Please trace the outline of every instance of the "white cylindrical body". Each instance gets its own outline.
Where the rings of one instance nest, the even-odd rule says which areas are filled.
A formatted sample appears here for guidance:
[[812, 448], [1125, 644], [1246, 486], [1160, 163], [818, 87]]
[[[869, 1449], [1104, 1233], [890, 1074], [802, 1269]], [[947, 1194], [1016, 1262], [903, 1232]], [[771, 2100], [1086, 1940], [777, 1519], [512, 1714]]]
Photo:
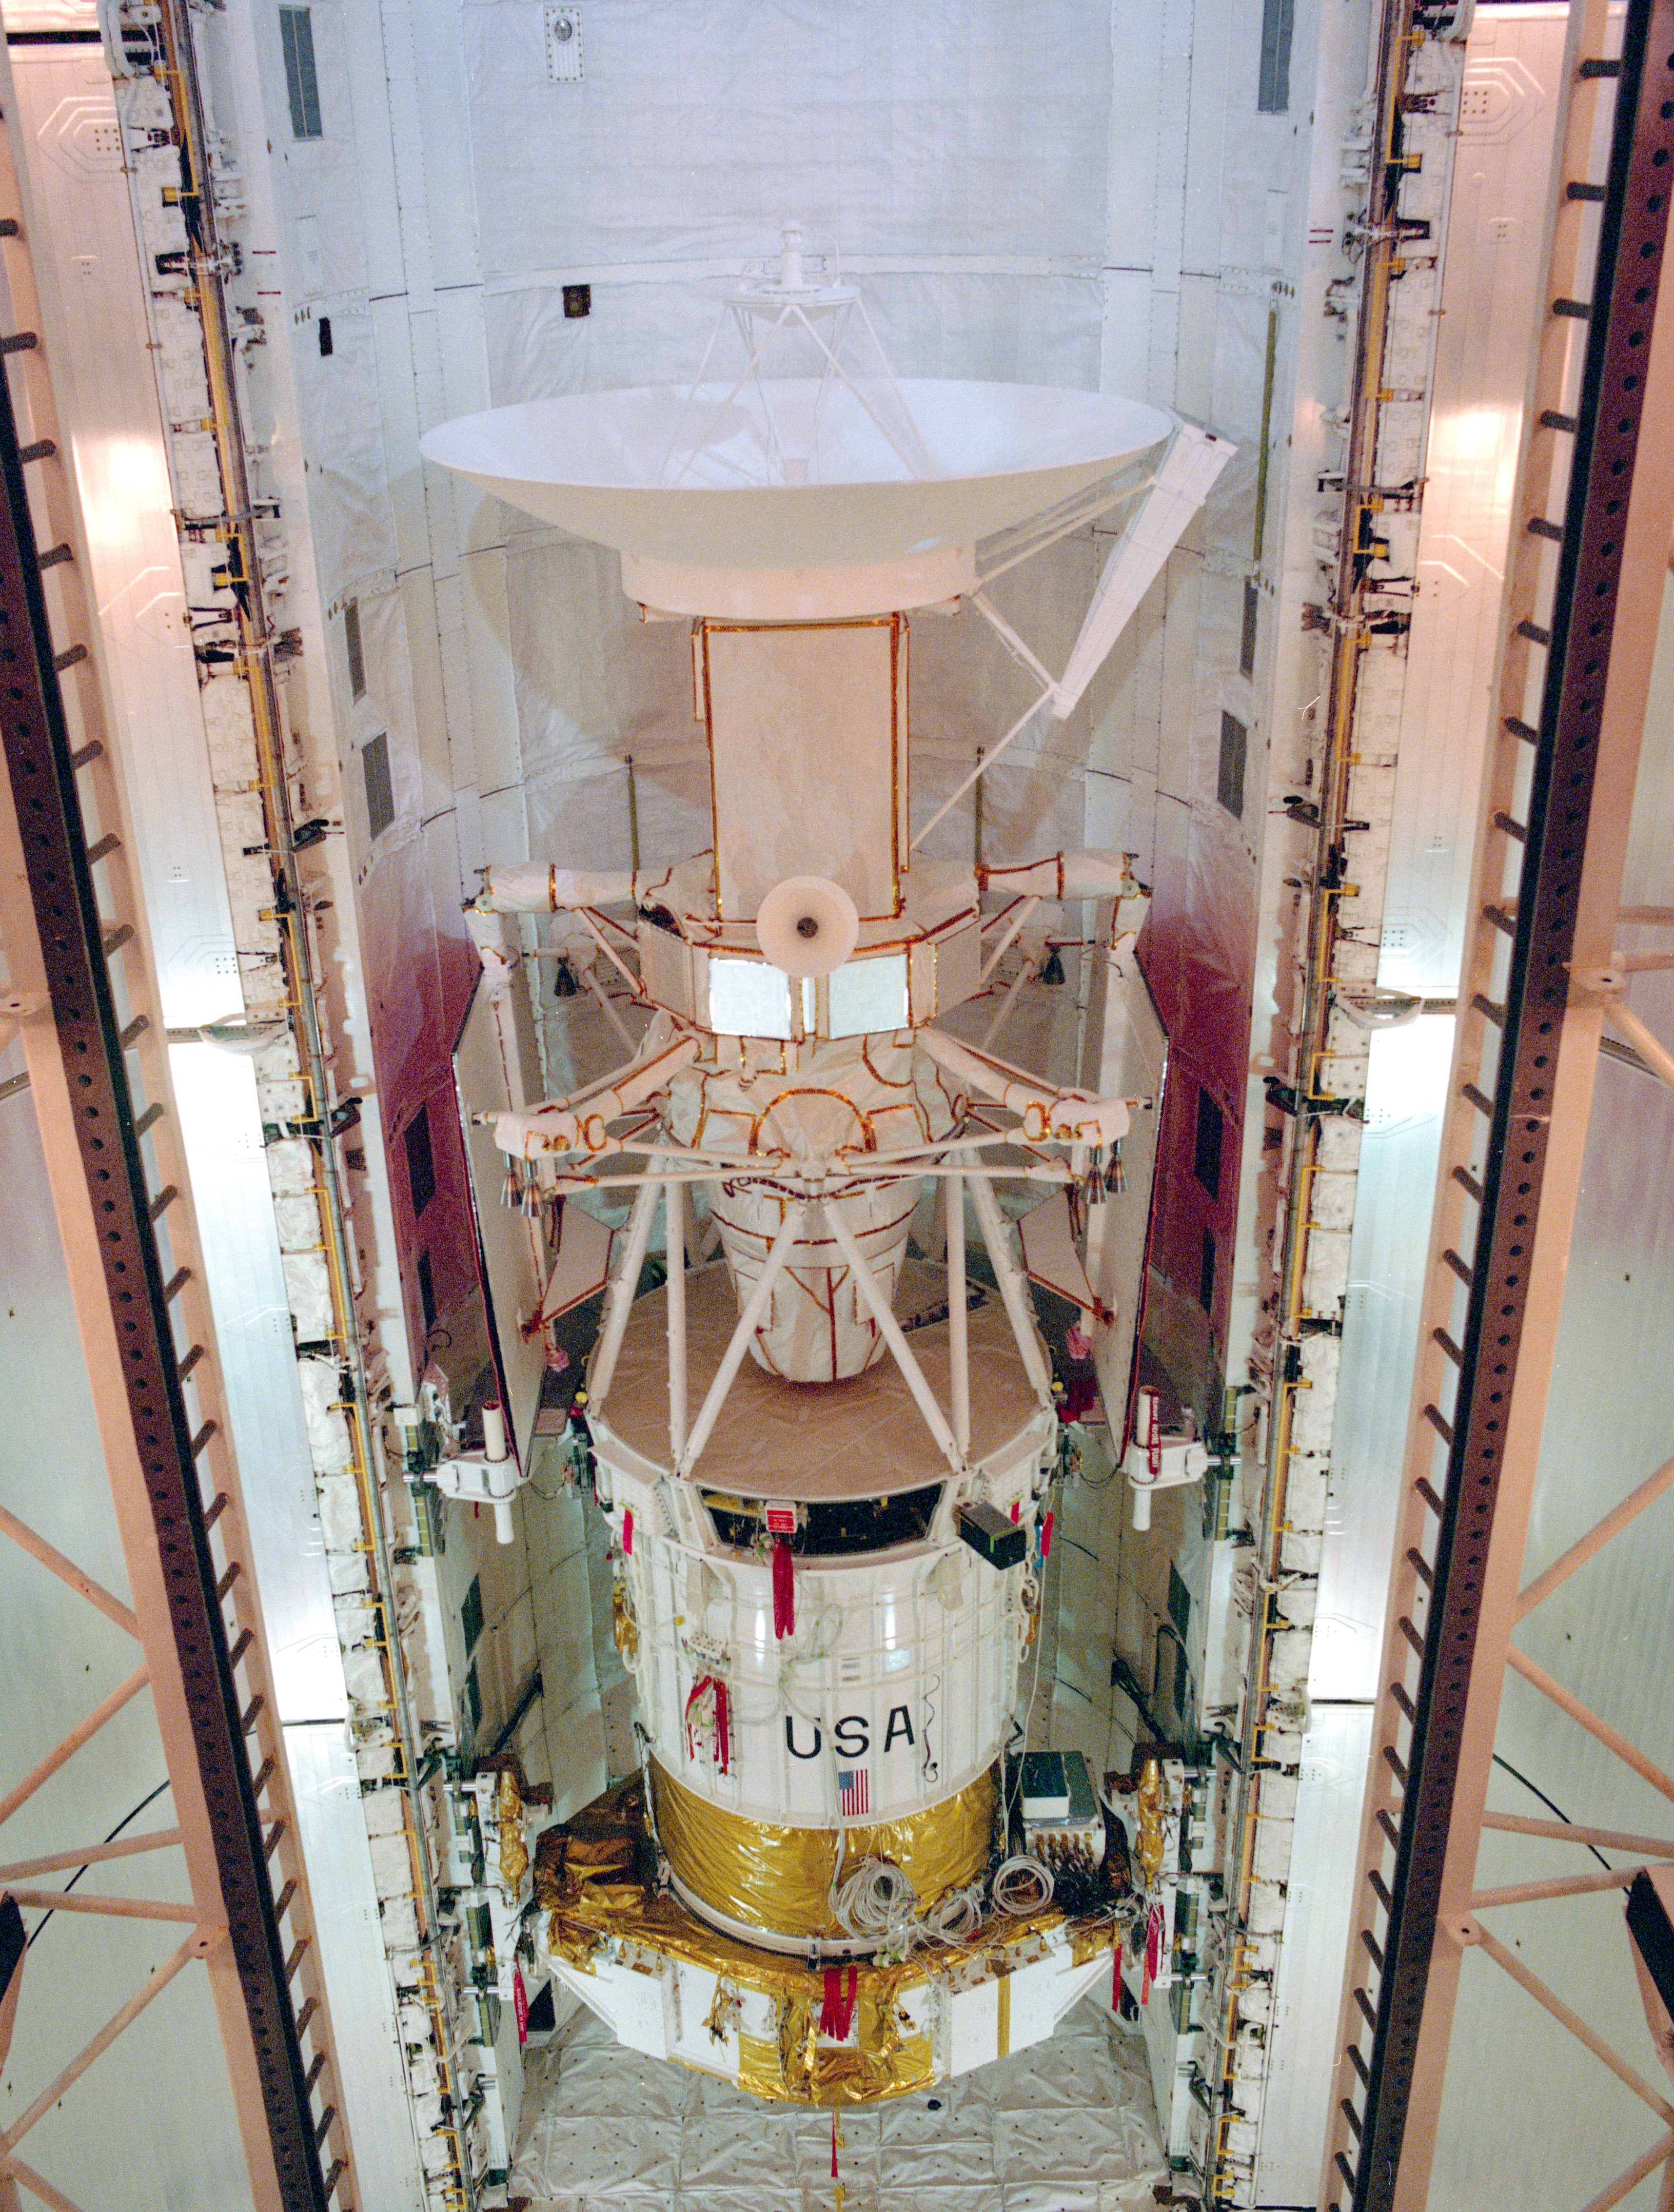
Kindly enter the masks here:
[[[686, 1787], [712, 1802], [755, 1820], [804, 1826], [834, 1826], [840, 1813], [838, 1772], [867, 1772], [865, 1820], [881, 1820], [911, 1813], [967, 1785], [994, 1761], [1008, 1729], [1024, 1629], [1021, 1568], [998, 1574], [961, 1541], [909, 1553], [795, 1562], [796, 1633], [776, 1638], [770, 1561], [693, 1553], [674, 1539], [636, 1539], [628, 1577], [640, 1634], [635, 1674], [640, 1717], [662, 1764]], [[686, 1704], [695, 1681], [719, 1670], [726, 1675], [732, 1711], [728, 1771], [686, 1746]], [[937, 1590], [927, 1588], [930, 1574], [946, 1560]]]
[[[669, 1851], [680, 1896], [717, 1925], [773, 1948], [874, 1949], [831, 1923], [826, 1887], [831, 1873], [875, 1855], [904, 1863], [924, 1904], [970, 1879], [986, 1864], [998, 1763], [1005, 1747], [1038, 1614], [1038, 1498], [1056, 1446], [1055, 1416], [1039, 1409], [969, 1477], [948, 1478], [926, 1437], [921, 1489], [910, 1494], [921, 1537], [880, 1549], [810, 1549], [815, 1511], [867, 1515], [876, 1504], [858, 1479], [853, 1494], [803, 1506], [711, 1493], [650, 1463], [594, 1418], [600, 1493], [616, 1538], [623, 1612], [633, 1628], [622, 1639], [665, 1822], [670, 1783], [684, 1801], [683, 1836]], [[1025, 1534], [1022, 1559], [998, 1570], [958, 1534], [956, 1504], [978, 1494], [1015, 1518]], [[781, 1633], [767, 1507], [782, 1527], [799, 1516], [790, 1562], [791, 1625]], [[756, 1869], [748, 1909], [738, 1905], [743, 1864]], [[773, 1869], [788, 1863], [802, 1871], [781, 1884]]]

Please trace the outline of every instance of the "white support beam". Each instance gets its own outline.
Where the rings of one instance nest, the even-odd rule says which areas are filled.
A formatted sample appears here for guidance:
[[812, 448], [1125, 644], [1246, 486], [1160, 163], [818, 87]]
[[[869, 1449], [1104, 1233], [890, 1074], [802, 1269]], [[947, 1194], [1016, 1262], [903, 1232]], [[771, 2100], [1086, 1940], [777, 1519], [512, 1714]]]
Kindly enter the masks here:
[[1528, 1969], [1521, 1959], [1483, 1929], [1472, 1927], [1468, 1941], [1489, 1956], [1667, 2125], [1674, 2125], [1674, 2106], [1622, 2060], [1612, 2047]]
[[117, 1598], [8, 1509], [0, 1505], [0, 1531], [124, 1632], [137, 1640], [140, 1633], [137, 1619], [130, 1607]]
[[[1674, 2160], [1674, 2131], [1654, 2144], [1585, 2207], [1582, 2212], [1611, 2212], [1659, 2164]], [[1674, 2212], [1674, 2163], [1669, 2163], [1658, 2202], [1658, 2212]]]
[[1593, 1893], [1629, 1885], [1644, 1868], [1630, 1864], [1623, 1868], [1535, 1882], [1507, 1885], [1478, 1892], [1470, 1900], [1471, 1911], [1506, 1905], [1542, 1902], [1555, 1899]]
[[144, 1919], [196, 1925], [197, 1911], [191, 1903], [136, 1898], [124, 1898], [79, 1891], [16, 1887], [8, 1893], [21, 1909], [80, 1913], [120, 1918]]
[[1481, 1823], [1484, 1830], [1581, 1844], [1598, 1849], [1616, 1849], [1640, 1854], [1653, 1861], [1674, 1860], [1674, 1839], [1656, 1838], [1629, 1832], [1489, 1811]]
[[144, 1687], [151, 1676], [149, 1664], [143, 1662], [10, 1790], [0, 1802], [1, 1826]]
[[82, 2212], [82, 2209], [21, 2159], [0, 2156], [0, 2212], [22, 2212], [21, 2203], [16, 2192], [19, 2182], [53, 2212]]
[[688, 1431], [688, 1366], [685, 1233], [683, 1184], [670, 1179], [664, 1184], [667, 1272], [666, 1303], [670, 1449], [671, 1463], [678, 1467], [685, 1455]]
[[744, 1306], [701, 1407], [676, 1472], [682, 1478], [689, 1474], [707, 1443], [790, 1252], [801, 1232], [807, 1210], [802, 1202], [788, 1206], [759, 1276]]
[[1658, 1793], [1674, 1802], [1674, 1779], [1629, 1740], [1596, 1714], [1540, 1666], [1513, 1645], [1507, 1650], [1505, 1662], [1610, 1752]]
[[986, 985], [1002, 957], [1041, 903], [1040, 896], [1033, 896], [1021, 901], [980, 970], [979, 984]]
[[1052, 703], [1053, 719], [1065, 720], [1078, 703], [1237, 447], [1192, 424], [1182, 423], [1143, 501], [1128, 514], [1105, 565]]
[[1670, 1459], [1519, 1594], [1513, 1613], [1513, 1622], [1520, 1621], [1656, 1499], [1674, 1486], [1674, 1458]]
[[1596, 971], [1592, 977], [1576, 976], [1578, 985], [1596, 987], [1605, 1021], [1629, 1044], [1665, 1084], [1674, 1089], [1674, 1055], [1623, 1000], [1619, 988], [1612, 986], [1610, 971]]
[[647, 1179], [640, 1185], [630, 1215], [624, 1256], [609, 1289], [599, 1342], [588, 1379], [589, 1397], [594, 1404], [601, 1407], [610, 1391], [644, 1261], [658, 1195], [664, 1186], [658, 1180]]
[[0, 1866], [0, 1886], [55, 1871], [72, 1869], [178, 1845], [183, 1841], [180, 1829], [173, 1828], [96, 1844], [78, 1845], [58, 1852]]
[[973, 1205], [1024, 1367], [1039, 1402], [1045, 1407], [1052, 1407], [1051, 1375], [1034, 1322], [1032, 1302], [1026, 1282], [1012, 1255], [1007, 1229], [989, 1182], [975, 1176], [969, 1182]]
[[8, 2154], [115, 2041], [194, 1958], [206, 1957], [223, 1941], [225, 1930], [198, 1930], [181, 1943], [36, 2098], [0, 2137], [0, 2153]]
[[947, 1279], [949, 1321], [950, 1407], [954, 1437], [962, 1460], [968, 1457], [970, 1437], [968, 1304], [965, 1203], [965, 1178], [961, 1173], [949, 1178], [944, 1194], [947, 1237]]
[[854, 1276], [858, 1294], [874, 1320], [937, 1444], [955, 1474], [963, 1472], [966, 1458], [889, 1304], [879, 1289], [870, 1264], [835, 1200], [826, 1200], [823, 1210], [834, 1237]]

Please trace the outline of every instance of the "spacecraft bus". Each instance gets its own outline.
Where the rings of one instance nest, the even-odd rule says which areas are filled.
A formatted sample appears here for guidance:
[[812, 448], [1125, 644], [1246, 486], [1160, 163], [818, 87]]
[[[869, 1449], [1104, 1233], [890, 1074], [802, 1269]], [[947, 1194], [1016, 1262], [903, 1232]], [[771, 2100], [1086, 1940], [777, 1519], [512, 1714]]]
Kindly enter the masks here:
[[[541, 1838], [534, 1875], [539, 1962], [634, 2047], [718, 2073], [767, 2096], [840, 2104], [915, 2088], [1041, 2038], [1110, 1964], [1125, 1916], [1118, 1834], [1083, 1784], [1042, 1795], [1016, 1761], [1040, 1655], [1041, 1576], [1064, 1436], [1029, 1279], [1071, 1299], [1122, 1426], [1143, 1248], [1143, 1193], [1119, 1196], [1122, 1145], [1155, 1097], [1048, 1079], [1003, 1056], [1001, 969], [1067, 901], [1091, 915], [1103, 1038], [1156, 1025], [1132, 951], [1147, 901], [1125, 854], [1064, 851], [1010, 867], [931, 859], [910, 807], [908, 644], [915, 611], [970, 604], [1039, 682], [1034, 706], [989, 749], [991, 763], [1037, 714], [1067, 715], [1230, 453], [1224, 443], [1156, 410], [1099, 394], [896, 379], [852, 285], [789, 232], [780, 255], [735, 289], [690, 387], [546, 400], [444, 425], [424, 441], [427, 457], [621, 555], [624, 590], [652, 614], [688, 620], [712, 786], [712, 846], [618, 872], [516, 860], [490, 868], [467, 918], [483, 963], [476, 1017], [493, 1040], [462, 1076], [485, 1216], [504, 1188], [525, 1269], [538, 1288], [499, 1342], [508, 1431], [503, 1454], [443, 1468], [453, 1492], [509, 1508], [529, 1464], [547, 1326], [603, 1288], [584, 1406], [598, 1507], [610, 1521], [616, 1635], [637, 1690], [640, 1771]], [[538, 1097], [521, 932], [531, 915], [645, 1018], [620, 1066], [562, 1097]], [[1121, 525], [1064, 676], [1050, 676], [986, 594], [999, 570], [1112, 508]], [[607, 1189], [632, 1201], [614, 1223], [595, 1200]]]

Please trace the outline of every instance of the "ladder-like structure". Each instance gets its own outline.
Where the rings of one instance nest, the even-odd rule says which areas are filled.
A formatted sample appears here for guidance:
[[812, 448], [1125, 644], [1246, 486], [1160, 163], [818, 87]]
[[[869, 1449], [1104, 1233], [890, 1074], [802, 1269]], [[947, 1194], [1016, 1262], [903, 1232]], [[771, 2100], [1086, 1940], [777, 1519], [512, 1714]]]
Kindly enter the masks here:
[[[1607, 53], [1603, 0], [1575, 9], [1547, 294], [1507, 583], [1497, 725], [1483, 813], [1402, 1498], [1321, 2202], [1342, 2212], [1420, 2212], [1427, 2199], [1461, 1959], [1476, 1944], [1529, 1989], [1532, 1978], [1475, 1916], [1525, 1893], [1475, 1893], [1477, 1848], [1483, 1826], [1548, 1827], [1488, 1817], [1485, 1799], [1506, 1667], [1530, 1668], [1510, 1641], [1514, 1624], [1561, 1575], [1518, 1592], [1604, 1010], [1595, 971], [1609, 969], [1674, 489], [1668, 451], [1670, 307], [1659, 311], [1674, 161], [1674, 0], [1630, 0], [1619, 58]], [[1671, 2132], [1592, 2201], [1613, 2205], [1674, 2148]], [[1603, 1886], [1584, 1878], [1530, 1887], [1530, 1899]], [[1537, 1684], [1583, 1725], [1604, 1725], [1544, 1680]], [[1603, 178], [1589, 165], [1607, 130], [1610, 150]], [[1588, 2041], [1556, 1999], [1547, 2008]]]
[[[9, 975], [1, 1010], [21, 1037], [130, 1586], [132, 1606], [105, 1589], [14, 1514], [0, 1512], [0, 1531], [135, 1639], [134, 1671], [0, 1801], [0, 1862], [7, 1819], [76, 1753], [96, 1759], [103, 1726], [132, 1698], [149, 1692], [155, 1707], [178, 1826], [112, 1844], [65, 1838], [63, 1850], [0, 1868], [0, 1891], [21, 1913], [64, 1910], [180, 1923], [183, 1942], [0, 2136], [0, 2206], [20, 2204], [19, 2189], [64, 2212], [77, 2209], [18, 2148], [32, 2128], [173, 1979], [202, 1960], [220, 2027], [254, 2203], [261, 2212], [348, 2212], [355, 2200], [348, 2128], [338, 2094], [330, 2018], [226, 1411], [119, 765], [114, 757], [77, 500], [63, 451], [16, 149], [0, 136], [0, 269], [7, 292], [0, 348], [0, 656], [6, 776], [0, 785], [0, 936]], [[183, 1851], [188, 1896], [177, 1902], [70, 1892], [41, 1878], [145, 1850]], [[8, 76], [2, 89], [9, 132], [17, 112]]]

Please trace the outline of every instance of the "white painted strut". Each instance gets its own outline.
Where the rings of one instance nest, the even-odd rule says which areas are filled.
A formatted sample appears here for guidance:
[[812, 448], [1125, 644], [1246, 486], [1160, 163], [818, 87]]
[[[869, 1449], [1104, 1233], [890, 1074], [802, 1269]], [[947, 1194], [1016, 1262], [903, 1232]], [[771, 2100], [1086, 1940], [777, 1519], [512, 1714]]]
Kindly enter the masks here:
[[1055, 680], [1025, 642], [979, 590], [969, 602], [996, 631], [1015, 659], [1043, 687], [1035, 698], [912, 841], [914, 851], [956, 802], [996, 762], [1043, 707], [1058, 721], [1071, 716], [1225, 465], [1237, 452], [1236, 447], [1190, 424], [1180, 424], [1143, 500], [1131, 509], [1102, 572], [1062, 677]]
[[1012, 1255], [1009, 1233], [988, 1181], [973, 1176], [969, 1185], [973, 1208], [1027, 1374], [1040, 1405], [1050, 1407], [1052, 1403], [1050, 1371], [1034, 1323], [1033, 1307], [1025, 1280]]
[[1035, 971], [1030, 963], [1025, 960], [1019, 967], [1007, 988], [995, 1013], [985, 1030], [976, 1050], [984, 1056], [988, 1055], [1006, 1024], [1022, 989]]
[[676, 1470], [682, 1477], [688, 1474], [704, 1449], [786, 1260], [801, 1233], [808, 1207], [798, 1201], [788, 1206], [761, 1271], [738, 1320]]
[[666, 1319], [667, 1331], [670, 1450], [671, 1464], [678, 1467], [685, 1455], [688, 1431], [688, 1367], [683, 1184], [670, 1179], [664, 1182], [667, 1273]]
[[1041, 904], [1041, 895], [1037, 894], [1021, 898], [1004, 932], [985, 960], [980, 971], [979, 985], [986, 985], [1004, 954]]
[[1057, 901], [1123, 896], [1136, 890], [1130, 871], [1130, 856], [1124, 853], [1066, 850], [1033, 862], [1008, 866], [979, 866], [975, 872], [981, 890]]
[[1145, 1385], [1138, 1391], [1133, 1432], [1123, 1465], [1133, 1492], [1133, 1528], [1139, 1532], [1149, 1528], [1151, 1522], [1151, 1497], [1156, 1490], [1188, 1485], [1206, 1474], [1210, 1459], [1207, 1448], [1195, 1437], [1162, 1431], [1160, 1395], [1155, 1389]]
[[599, 1341], [588, 1383], [590, 1396], [595, 1404], [602, 1404], [608, 1393], [625, 1333], [649, 1238], [652, 1220], [660, 1185], [655, 1181], [647, 1181], [638, 1190], [629, 1218], [627, 1248], [621, 1267], [612, 1279], [608, 1291]]
[[858, 1295], [875, 1322], [937, 1444], [954, 1472], [963, 1472], [965, 1458], [889, 1304], [879, 1290], [874, 1274], [838, 1205], [828, 1199], [822, 1208], [834, 1238], [853, 1274]]
[[1023, 1135], [1032, 1141], [1052, 1141], [1105, 1146], [1126, 1134], [1131, 1122], [1128, 1103], [1121, 1098], [1099, 1098], [1077, 1090], [1058, 1090], [1022, 1071], [965, 1045], [931, 1026], [915, 1031], [915, 1042], [960, 1083], [1020, 1114]]
[[561, 910], [625, 903], [636, 899], [640, 880], [630, 871], [578, 872], [536, 863], [510, 863], [483, 869], [483, 889], [475, 904], [478, 911], [555, 913]]
[[[613, 1148], [607, 1125], [666, 1088], [672, 1075], [700, 1057], [701, 1040], [688, 1033], [632, 1062], [604, 1081], [567, 1099], [544, 1104], [526, 1113], [498, 1113], [488, 1116], [498, 1148], [513, 1157], [532, 1159], [548, 1155], [581, 1152], [597, 1155]], [[645, 1041], [650, 1045], [657, 1031], [653, 1028]]]
[[947, 1237], [947, 1281], [949, 1305], [950, 1397], [954, 1437], [962, 1459], [969, 1454], [970, 1431], [967, 1247], [965, 1211], [965, 1176], [957, 1174], [949, 1180], [945, 1193]]
[[515, 1540], [511, 1504], [524, 1480], [508, 1450], [504, 1410], [499, 1405], [485, 1405], [482, 1410], [484, 1441], [482, 1458], [460, 1457], [441, 1460], [431, 1477], [443, 1494], [467, 1503], [489, 1505], [494, 1512], [497, 1541], [506, 1547]]
[[1107, 560], [1050, 706], [1053, 719], [1064, 720], [1073, 711], [1222, 471], [1237, 451], [1236, 447], [1188, 423], [1180, 425], [1143, 501], [1131, 513]]

